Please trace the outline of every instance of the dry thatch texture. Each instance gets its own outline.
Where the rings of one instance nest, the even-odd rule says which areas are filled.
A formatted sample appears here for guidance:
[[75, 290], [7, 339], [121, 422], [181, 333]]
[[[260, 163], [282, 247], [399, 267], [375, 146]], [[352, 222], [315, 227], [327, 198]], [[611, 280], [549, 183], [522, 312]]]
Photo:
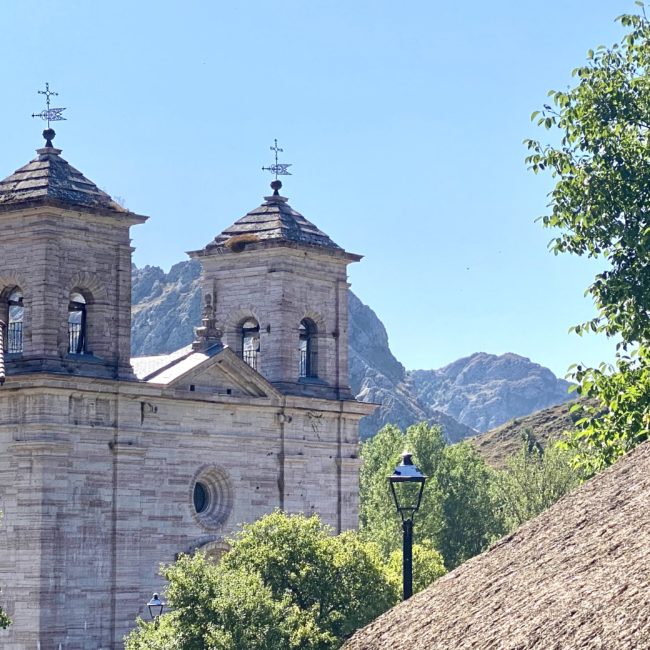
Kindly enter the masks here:
[[225, 241], [224, 246], [229, 248], [235, 252], [240, 252], [244, 249], [246, 244], [251, 243], [255, 243], [259, 241], [259, 237], [255, 234], [242, 234], [231, 237]]
[[345, 650], [427, 650], [442, 649], [521, 650], [530, 648], [564, 650], [581, 648], [614, 650], [650, 648], [650, 443], [645, 443], [607, 470], [562, 499], [550, 509], [500, 541], [488, 551], [462, 565], [407, 602], [397, 606], [360, 631], [344, 646]]

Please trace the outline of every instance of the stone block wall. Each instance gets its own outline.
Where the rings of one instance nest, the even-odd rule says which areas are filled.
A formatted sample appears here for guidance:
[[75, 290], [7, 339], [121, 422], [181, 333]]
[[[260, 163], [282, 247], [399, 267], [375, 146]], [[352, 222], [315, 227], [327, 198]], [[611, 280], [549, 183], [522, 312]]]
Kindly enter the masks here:
[[[0, 646], [7, 650], [39, 647], [43, 650], [117, 648], [153, 592], [165, 588], [158, 573], [160, 562], [172, 562], [178, 553], [217, 546], [243, 522], [250, 522], [280, 506], [290, 512], [318, 513], [336, 531], [357, 526], [358, 471], [357, 446], [358, 420], [368, 411], [369, 405], [301, 397], [251, 397], [179, 391], [140, 383], [95, 380], [92, 385], [80, 378], [49, 375], [13, 375], [0, 391], [0, 485], [4, 517], [0, 525], [0, 582], [3, 600], [15, 623], [0, 635]], [[204, 516], [195, 513], [192, 490], [197, 479], [214, 488], [215, 508]]]
[[[259, 371], [270, 381], [289, 391], [335, 398], [341, 390], [349, 397], [347, 346], [348, 315], [347, 310], [347, 259], [342, 255], [325, 250], [286, 247], [268, 248], [252, 246], [241, 252], [223, 251], [199, 257], [203, 267], [202, 284], [204, 294], [216, 295], [216, 319], [224, 334], [224, 342], [237, 351], [241, 351], [241, 323], [248, 317], [254, 317], [260, 325], [260, 346]], [[316, 324], [317, 382], [299, 381], [299, 326], [304, 317]]]
[[[133, 222], [128, 216], [86, 213], [49, 207], [39, 207], [0, 213], [0, 292], [13, 286], [19, 286], [24, 295], [23, 354], [14, 359], [8, 370], [65, 370], [81, 374], [126, 377], [130, 376], [131, 278], [131, 251], [129, 228]], [[68, 356], [68, 306], [72, 290], [81, 291], [87, 302], [87, 350], [90, 354], [81, 359]]]

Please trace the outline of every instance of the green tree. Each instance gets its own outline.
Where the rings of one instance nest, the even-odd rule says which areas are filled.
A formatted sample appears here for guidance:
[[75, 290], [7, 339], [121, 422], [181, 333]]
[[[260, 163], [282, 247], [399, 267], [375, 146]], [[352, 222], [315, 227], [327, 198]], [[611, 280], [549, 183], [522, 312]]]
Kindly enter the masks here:
[[202, 555], [182, 556], [176, 563], [163, 567], [163, 575], [170, 582], [165, 596], [172, 611], [160, 617], [158, 625], [141, 621], [125, 642], [127, 650], [274, 650], [281, 649], [334, 650], [359, 627], [368, 623], [397, 602], [399, 594], [395, 578], [385, 565], [377, 545], [361, 541], [355, 533], [347, 532], [337, 536], [315, 516], [287, 515], [278, 511], [247, 525], [231, 540], [231, 549], [217, 565], [207, 561]]
[[452, 568], [480, 553], [505, 532], [500, 511], [500, 505], [495, 497], [493, 486], [496, 479], [496, 473], [483, 459], [474, 447], [467, 441], [447, 447], [444, 451], [443, 459], [436, 477], [443, 496], [443, 524], [438, 547], [444, 558], [446, 566]]
[[[361, 445], [361, 457], [363, 461], [360, 473], [360, 533], [363, 538], [378, 544], [385, 557], [401, 547], [401, 522], [396, 512], [387, 479], [399, 461], [401, 453], [408, 446], [421, 470], [429, 477], [433, 476], [442, 456], [445, 444], [439, 429], [425, 424], [409, 427], [407, 435], [394, 425], [386, 425], [374, 436]], [[426, 484], [415, 530], [416, 539], [430, 539], [436, 548], [442, 527], [442, 501], [436, 481], [430, 478]]]
[[170, 584], [165, 598], [173, 611], [160, 617], [156, 624], [139, 620], [137, 628], [126, 638], [126, 650], [236, 650], [243, 648], [254, 650], [274, 650], [299, 646], [291, 645], [292, 627], [297, 613], [286, 599], [274, 600], [269, 588], [265, 586], [258, 575], [246, 572], [228, 571], [210, 562], [201, 553], [194, 556], [183, 556], [174, 564], [164, 567], [163, 574]]
[[548, 508], [578, 484], [578, 475], [571, 465], [569, 454], [552, 443], [543, 448], [534, 440], [529, 432], [525, 432], [521, 450], [507, 461], [507, 469], [499, 473], [495, 484], [496, 498], [501, 507], [506, 529], [512, 531]]
[[498, 507], [494, 499], [492, 487], [495, 473], [469, 443], [447, 446], [439, 427], [423, 423], [409, 427], [405, 433], [389, 424], [362, 445], [361, 456], [364, 461], [360, 478], [360, 532], [364, 538], [377, 542], [386, 556], [399, 548], [401, 543], [401, 527], [387, 482], [405, 447], [413, 452], [415, 462], [428, 477], [420, 510], [417, 515], [415, 530], [416, 541], [427, 540], [441, 552], [446, 567], [452, 568], [482, 551], [504, 531]]
[[615, 367], [602, 366], [596, 369], [577, 366], [574, 374], [580, 394], [596, 398], [598, 404], [584, 407], [586, 412], [569, 444], [584, 475], [590, 476], [648, 437], [650, 416], [650, 23], [646, 18], [643, 3], [637, 2], [642, 9], [641, 15], [623, 15], [618, 19], [627, 32], [619, 43], [588, 52], [588, 63], [574, 70], [575, 86], [565, 91], [550, 91], [551, 104], [531, 116], [539, 125], [556, 133], [558, 138], [554, 145], [528, 140], [529, 155], [526, 160], [533, 172], [550, 171], [556, 182], [550, 196], [550, 213], [541, 218], [545, 226], [560, 231], [551, 243], [552, 250], [603, 259], [606, 269], [597, 275], [587, 291], [594, 299], [598, 314], [591, 320], [574, 328], [579, 335], [592, 330], [621, 338]]
[[336, 639], [344, 639], [358, 628], [366, 624], [395, 604], [398, 597], [395, 587], [386, 574], [381, 555], [376, 545], [362, 541], [357, 534], [350, 531], [334, 536], [329, 528], [322, 525], [318, 516], [286, 515], [278, 511], [244, 527], [233, 541], [232, 550], [221, 560], [224, 567], [236, 570], [256, 571], [277, 599], [288, 594], [292, 603], [304, 611], [312, 612], [316, 626]]
[[[422, 590], [446, 573], [443, 559], [441, 555], [433, 546], [430, 540], [425, 539], [420, 543], [413, 544], [413, 592], [414, 594]], [[401, 549], [392, 552], [389, 557], [388, 564], [388, 570], [392, 573], [395, 583], [401, 587], [402, 583], [403, 557]]]

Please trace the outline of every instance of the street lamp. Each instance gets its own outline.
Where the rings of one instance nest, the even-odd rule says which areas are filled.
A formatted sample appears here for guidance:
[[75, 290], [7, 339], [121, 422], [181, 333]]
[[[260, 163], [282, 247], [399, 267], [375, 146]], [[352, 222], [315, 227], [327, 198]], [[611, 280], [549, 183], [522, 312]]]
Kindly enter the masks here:
[[158, 623], [158, 619], [161, 615], [164, 607], [164, 603], [160, 599], [158, 593], [153, 593], [151, 600], [147, 604], [151, 618], [155, 622], [156, 626]]
[[401, 454], [401, 461], [392, 474], [388, 478], [396, 508], [402, 519], [403, 539], [403, 600], [406, 600], [412, 596], [412, 556], [413, 518], [420, 506], [426, 478], [413, 463], [412, 454], [406, 451]]

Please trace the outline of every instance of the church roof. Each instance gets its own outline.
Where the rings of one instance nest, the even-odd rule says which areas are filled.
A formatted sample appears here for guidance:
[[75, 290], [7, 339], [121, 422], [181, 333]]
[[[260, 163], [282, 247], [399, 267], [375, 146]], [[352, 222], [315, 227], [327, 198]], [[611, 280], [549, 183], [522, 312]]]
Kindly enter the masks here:
[[136, 377], [140, 380], [146, 381], [157, 374], [164, 369], [172, 366], [179, 361], [191, 356], [193, 351], [191, 344], [180, 349], [168, 354], [137, 357], [132, 357], [130, 360]]
[[[196, 350], [192, 344], [167, 355], [131, 358], [131, 363], [137, 378], [141, 381], [170, 388], [182, 380], [190, 381], [191, 377], [197, 377], [219, 393], [219, 384], [234, 386], [239, 392], [249, 396], [260, 397], [279, 396], [279, 392], [260, 374], [229, 348], [219, 341], [203, 350]], [[216, 361], [217, 375], [209, 375], [210, 368], [214, 369]], [[228, 389], [225, 394], [232, 394]]]
[[650, 578], [650, 442], [646, 442], [540, 515], [500, 541], [487, 552], [465, 563], [407, 601], [395, 607], [355, 634], [344, 646], [344, 650], [461, 650], [480, 648], [499, 648], [505, 650], [533, 648], [604, 648], [611, 650], [648, 647], [650, 636], [649, 584]]
[[61, 150], [49, 146], [37, 150], [37, 157], [0, 182], [0, 209], [7, 207], [16, 207], [28, 203], [52, 203], [67, 206], [74, 206], [111, 211], [126, 214], [131, 214], [128, 210], [119, 205], [105, 192], [101, 190], [92, 182], [60, 156]]
[[291, 243], [318, 247], [342, 253], [345, 251], [302, 215], [288, 204], [287, 198], [279, 195], [275, 187], [275, 193], [271, 196], [266, 196], [263, 204], [248, 213], [220, 233], [203, 251], [208, 252], [214, 248], [226, 247], [235, 250], [237, 246], [255, 243]]

